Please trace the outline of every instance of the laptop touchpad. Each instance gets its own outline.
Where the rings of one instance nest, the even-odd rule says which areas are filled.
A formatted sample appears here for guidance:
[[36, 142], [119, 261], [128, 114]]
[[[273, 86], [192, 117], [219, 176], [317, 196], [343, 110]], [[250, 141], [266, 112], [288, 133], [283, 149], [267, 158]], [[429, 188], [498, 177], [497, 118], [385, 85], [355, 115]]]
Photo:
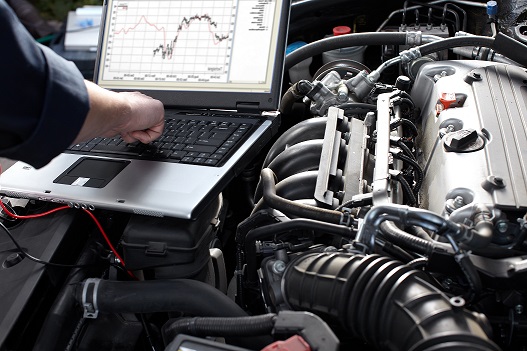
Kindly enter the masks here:
[[54, 183], [76, 186], [98, 188], [102, 188], [105, 186], [130, 163], [130, 161], [122, 160], [113, 160], [93, 158], [83, 157], [77, 161], [58, 177], [54, 181]]

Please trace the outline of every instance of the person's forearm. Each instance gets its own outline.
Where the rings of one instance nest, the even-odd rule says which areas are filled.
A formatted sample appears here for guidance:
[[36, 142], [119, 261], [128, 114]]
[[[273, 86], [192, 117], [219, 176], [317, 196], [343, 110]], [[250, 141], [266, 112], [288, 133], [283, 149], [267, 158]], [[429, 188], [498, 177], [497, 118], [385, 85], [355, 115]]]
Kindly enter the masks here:
[[105, 137], [111, 137], [118, 134], [117, 127], [129, 112], [130, 107], [126, 99], [115, 92], [103, 89], [91, 82], [85, 81], [88, 92], [90, 103], [90, 108], [85, 121], [78, 135], [74, 142], [86, 141], [98, 136]]
[[158, 137], [163, 130], [164, 112], [162, 103], [149, 97], [139, 93], [117, 93], [102, 88], [91, 82], [87, 81], [85, 83], [87, 88], [90, 102], [90, 109], [85, 121], [78, 135], [75, 140], [75, 143], [89, 140], [96, 136], [105, 137], [112, 137], [120, 134], [127, 141], [132, 141], [136, 139], [142, 142], [147, 143]]

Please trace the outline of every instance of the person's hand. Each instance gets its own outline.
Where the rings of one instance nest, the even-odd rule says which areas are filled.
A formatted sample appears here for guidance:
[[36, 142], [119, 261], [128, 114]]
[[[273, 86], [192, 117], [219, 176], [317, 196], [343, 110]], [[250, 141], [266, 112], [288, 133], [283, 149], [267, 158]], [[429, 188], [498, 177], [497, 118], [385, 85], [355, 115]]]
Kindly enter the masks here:
[[154, 140], [160, 136], [163, 130], [164, 124], [164, 108], [161, 102], [143, 94], [136, 92], [123, 92], [119, 93], [104, 89], [89, 81], [85, 81], [90, 99], [90, 109], [83, 126], [74, 142], [76, 143], [89, 140], [95, 137], [113, 137], [120, 134], [126, 142], [132, 142], [138, 140], [144, 143], [148, 143]]
[[161, 102], [143, 94], [136, 92], [123, 92], [118, 94], [127, 100], [130, 106], [130, 110], [124, 118], [124, 124], [116, 127], [115, 132], [120, 134], [125, 141], [130, 143], [138, 140], [143, 143], [148, 143], [156, 139], [162, 134], [164, 125], [164, 109]]

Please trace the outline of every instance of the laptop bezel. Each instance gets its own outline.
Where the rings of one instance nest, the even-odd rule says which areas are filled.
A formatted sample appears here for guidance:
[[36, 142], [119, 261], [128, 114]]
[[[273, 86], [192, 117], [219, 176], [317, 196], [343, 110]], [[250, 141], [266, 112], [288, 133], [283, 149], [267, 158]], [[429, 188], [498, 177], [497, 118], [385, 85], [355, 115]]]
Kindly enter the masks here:
[[[211, 109], [216, 109], [237, 110], [237, 106], [242, 105], [251, 105], [256, 109], [262, 111], [273, 111], [278, 109], [282, 92], [282, 87], [288, 29], [291, 4], [291, 0], [284, 0], [280, 11], [281, 15], [278, 31], [277, 44], [274, 60], [275, 64], [273, 70], [270, 92], [228, 92], [210, 91], [200, 92], [181, 89], [169, 91], [163, 90], [131, 89], [110, 89], [117, 92], [124, 91], [139, 91], [163, 102], [164, 106], [168, 108]], [[93, 82], [98, 83], [104, 32], [106, 24], [106, 17], [109, 13], [108, 8], [108, 0], [104, 0], [103, 14], [100, 31], [95, 64]], [[207, 95], [207, 99], [203, 99], [203, 93]]]

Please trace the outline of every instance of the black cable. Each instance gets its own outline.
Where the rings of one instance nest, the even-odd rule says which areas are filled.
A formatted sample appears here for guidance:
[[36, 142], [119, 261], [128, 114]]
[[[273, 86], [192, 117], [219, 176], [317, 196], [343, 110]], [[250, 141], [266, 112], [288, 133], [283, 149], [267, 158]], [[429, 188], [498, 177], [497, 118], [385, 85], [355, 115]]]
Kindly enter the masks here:
[[418, 135], [418, 130], [416, 126], [413, 122], [408, 119], [404, 118], [397, 118], [390, 122], [390, 127], [392, 130], [402, 125], [408, 129], [414, 138]]
[[139, 314], [140, 320], [142, 324], [145, 334], [145, 336], [152, 351], [156, 351], [156, 348], [152, 339], [152, 335], [150, 333], [150, 328], [147, 323], [144, 314]]
[[372, 197], [365, 197], [367, 198], [359, 199], [351, 199], [347, 201], [335, 208], [336, 211], [340, 211], [345, 208], [352, 208], [359, 207], [370, 206], [374, 203], [371, 201], [373, 201]]
[[45, 261], [35, 257], [26, 252], [19, 244], [13, 236], [7, 227], [0, 221], [0, 228], [5, 232], [16, 247], [19, 252], [23, 257], [28, 259], [34, 262], [48, 266], [66, 268], [83, 268], [92, 267], [94, 264], [80, 265], [72, 265], [56, 263]]
[[417, 204], [417, 200], [412, 188], [408, 182], [404, 177], [403, 173], [399, 173], [395, 178], [401, 185], [405, 194], [407, 198], [407, 205], [412, 206], [416, 206]]
[[419, 191], [421, 187], [424, 177], [424, 173], [422, 169], [418, 163], [416, 161], [409, 157], [401, 153], [392, 153], [393, 157], [399, 159], [404, 162], [407, 163], [412, 166], [416, 177], [415, 178], [414, 192], [416, 195]]
[[402, 139], [399, 139], [396, 143], [396, 144], [404, 153], [406, 155], [414, 160], [416, 160], [416, 157], [411, 150]]

